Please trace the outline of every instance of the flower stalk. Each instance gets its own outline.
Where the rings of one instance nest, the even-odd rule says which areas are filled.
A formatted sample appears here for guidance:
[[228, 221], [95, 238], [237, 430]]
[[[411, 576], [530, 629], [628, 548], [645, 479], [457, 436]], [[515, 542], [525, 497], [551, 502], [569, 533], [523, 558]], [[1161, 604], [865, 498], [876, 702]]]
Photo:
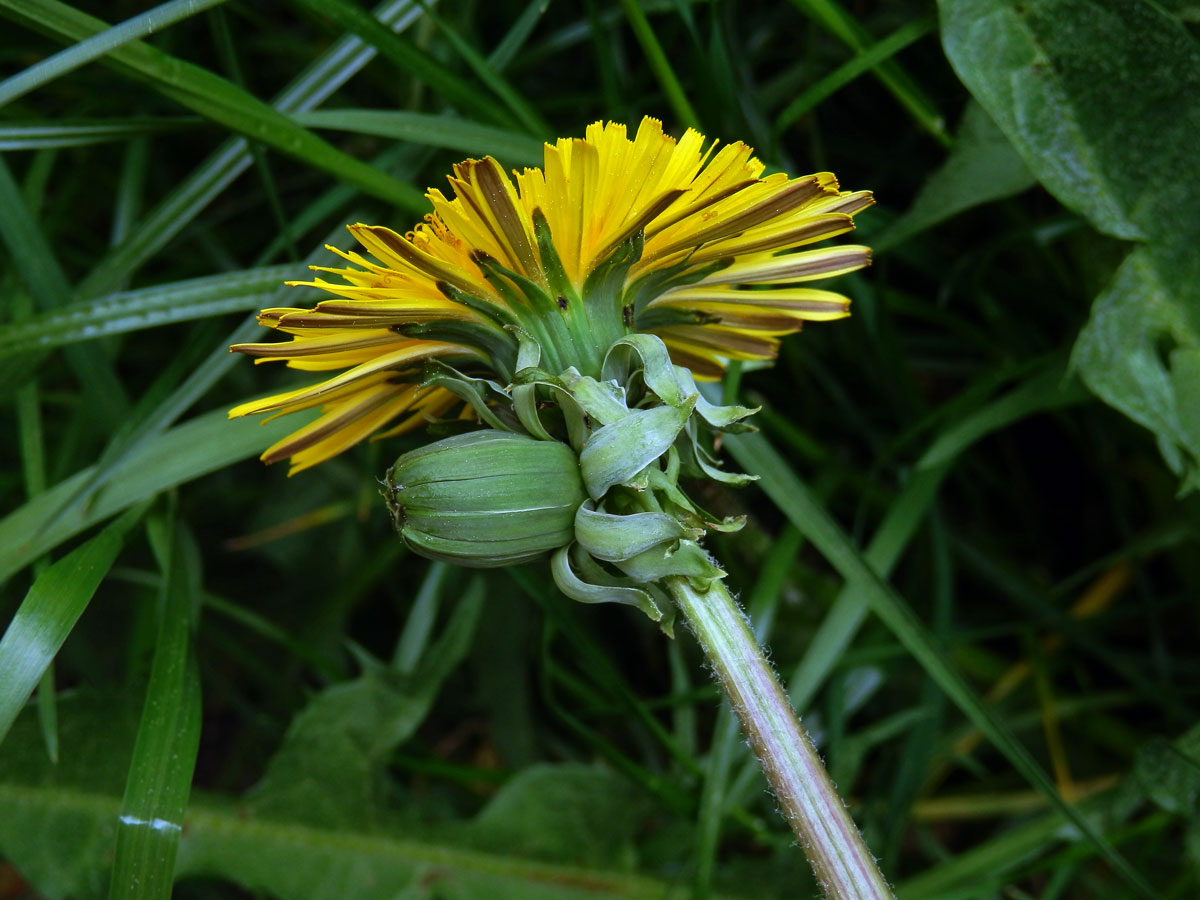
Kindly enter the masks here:
[[760, 763], [782, 809], [828, 896], [837, 900], [889, 900], [894, 897], [783, 690], [749, 628], [744, 615], [720, 579], [712, 579], [700, 590], [686, 577], [667, 578], [667, 587], [676, 607], [700, 643]]

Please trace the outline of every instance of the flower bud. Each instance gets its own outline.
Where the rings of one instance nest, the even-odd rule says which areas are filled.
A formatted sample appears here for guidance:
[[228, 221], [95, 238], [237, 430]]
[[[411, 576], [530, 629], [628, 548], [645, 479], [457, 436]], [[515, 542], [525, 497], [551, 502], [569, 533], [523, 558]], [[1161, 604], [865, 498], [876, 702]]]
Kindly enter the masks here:
[[386, 474], [386, 496], [398, 532], [413, 551], [428, 558], [474, 567], [491, 567], [523, 562], [567, 544], [573, 539], [575, 512], [586, 497], [575, 452], [564, 444], [508, 432], [485, 430], [450, 437], [402, 455]]

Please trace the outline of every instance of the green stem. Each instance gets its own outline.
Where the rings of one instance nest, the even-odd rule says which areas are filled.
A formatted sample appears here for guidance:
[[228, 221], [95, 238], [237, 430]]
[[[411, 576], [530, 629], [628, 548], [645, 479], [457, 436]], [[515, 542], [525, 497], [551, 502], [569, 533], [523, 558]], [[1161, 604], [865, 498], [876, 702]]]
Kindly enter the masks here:
[[720, 580], [713, 579], [706, 590], [699, 590], [685, 578], [676, 576], [665, 580], [674, 601], [705, 651], [780, 804], [828, 897], [838, 900], [888, 900], [894, 897], [857, 829], [749, 628], [743, 613]]

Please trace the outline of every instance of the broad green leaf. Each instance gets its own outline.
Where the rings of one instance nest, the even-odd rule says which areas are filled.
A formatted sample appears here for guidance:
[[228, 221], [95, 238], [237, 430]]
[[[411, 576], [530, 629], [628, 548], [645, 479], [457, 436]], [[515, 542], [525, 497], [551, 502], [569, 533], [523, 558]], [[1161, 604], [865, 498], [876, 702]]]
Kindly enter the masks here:
[[[354, 900], [381, 900], [423, 896], [435, 884], [440, 896], [462, 900], [667, 900], [678, 892], [669, 882], [635, 874], [611, 858], [605, 868], [529, 859], [521, 853], [557, 850], [545, 829], [564, 825], [586, 834], [600, 823], [586, 822], [586, 799], [607, 788], [609, 805], [628, 793], [606, 772], [571, 766], [558, 773], [551, 766], [495, 797], [500, 811], [521, 809], [526, 818], [516, 826], [510, 843], [487, 811], [478, 821], [447, 827], [369, 824], [362, 797], [358, 800], [359, 823], [352, 827], [329, 822], [263, 817], [230, 798], [194, 797], [185, 818], [177, 862], [177, 877], [222, 878], [282, 900], [346, 900], [346, 885], [353, 885]], [[57, 767], [47, 762], [34, 716], [24, 715], [14, 728], [0, 773], [0, 853], [53, 900], [89, 900], [102, 896], [111, 858], [120, 807], [120, 787], [137, 720], [126, 704], [115, 704], [88, 693], [62, 702], [63, 760]], [[629, 835], [629, 807], [611, 808], [610, 824]], [[561, 807], [548, 810], [531, 791], [540, 784], [554, 789], [546, 796]], [[327, 794], [340, 786], [312, 782], [313, 789]], [[613, 852], [626, 842], [605, 836]], [[299, 798], [321, 807], [323, 798]], [[572, 852], [585, 855], [595, 852], [585, 847]]]
[[[1130, 0], [1037, 0], [1028, 4], [1005, 0], [942, 0], [940, 7], [946, 53], [959, 76], [1022, 155], [1035, 176], [1067, 206], [1085, 216], [1103, 233], [1130, 240], [1146, 240], [1160, 234], [1167, 223], [1155, 221], [1164, 213], [1177, 222], [1191, 218], [1185, 210], [1169, 211], [1181, 201], [1180, 188], [1191, 191], [1196, 174], [1170, 167], [1180, 141], [1194, 137], [1200, 107], [1188, 89], [1200, 83], [1195, 43], [1177, 20], [1152, 6]], [[1147, 58], [1154, 58], [1156, 67], [1145, 66]]]
[[154, 657], [118, 820], [114, 861], [109, 891], [109, 900], [169, 900], [172, 893], [176, 856], [199, 745], [201, 722], [200, 674], [191, 643], [195, 587], [199, 582], [197, 550], [173, 515], [152, 518], [151, 538], [164, 573]]
[[1161, 737], [1152, 738], [1138, 749], [1134, 760], [1133, 777], [1149, 799], [1163, 809], [1194, 820], [1200, 812], [1200, 727], [1195, 727], [1173, 742]]
[[[118, 46], [104, 57], [104, 62], [122, 73], [150, 85], [155, 90], [218, 124], [300, 159], [398, 207], [423, 214], [429, 206], [419, 191], [335, 148], [290, 120], [287, 116], [212, 72], [171, 56], [139, 41]], [[105, 30], [105, 23], [55, 0], [0, 0], [0, 13], [59, 40], [79, 41]]]
[[1194, 876], [1200, 875], [1200, 820], [1193, 820], [1187, 829], [1184, 839], [1184, 848], [1186, 857], [1191, 867]]
[[[562, 864], [605, 866], [632, 857], [632, 836], [644, 817], [645, 801], [623, 778], [585, 765], [533, 769], [503, 789], [475, 822], [446, 831], [441, 841], [379, 826], [395, 816], [380, 807], [382, 769], [392, 748], [408, 739], [422, 720], [445, 677], [455, 669], [470, 646], [484, 597], [479, 582], [464, 595], [442, 634], [427, 647], [417, 668], [408, 675], [372, 662], [360, 678], [326, 689], [296, 718], [265, 779], [238, 810], [198, 802], [188, 813], [180, 849], [180, 873], [216, 875], [280, 896], [318, 900], [342, 896], [340, 886], [353, 881], [363, 897], [391, 897], [409, 886], [452, 872], [456, 898], [609, 896], [666, 897], [666, 885], [618, 871], [575, 869]], [[96, 737], [75, 727], [77, 709], [64, 709], [65, 772], [83, 783], [45, 785], [45, 766], [26, 752], [0, 779], [0, 849], [37, 877], [39, 885], [63, 884], [57, 865], [69, 853], [75, 879], [61, 892], [79, 896], [95, 895], [78, 887], [88, 874], [83, 864], [101, 868], [112, 833], [103, 821], [116, 813], [115, 799], [97, 790], [87, 766], [79, 767], [74, 753], [96, 754]], [[45, 827], [90, 837], [79, 846], [46, 840]], [[36, 733], [27, 726], [22, 740], [31, 741]], [[111, 768], [104, 759], [95, 761], [103, 772]]]
[[508, 164], [541, 166], [543, 160], [542, 141], [525, 134], [449, 116], [435, 115], [394, 110], [334, 109], [294, 114], [294, 119], [308, 128], [348, 131], [454, 150], [476, 156], [493, 155]]
[[1085, 383], [1105, 401], [1156, 432], [1166, 460], [1190, 487], [1200, 486], [1200, 423], [1195, 376], [1200, 367], [1200, 242], [1200, 172], [1195, 165], [1195, 141], [1200, 129], [1200, 47], [1184, 25], [1160, 6], [1131, 0], [940, 0], [946, 54], [961, 78], [1020, 153], [1033, 174], [1059, 199], [1108, 235], [1140, 242], [1094, 305], [1092, 316], [1077, 343], [1073, 361]]
[[171, 0], [78, 43], [24, 70], [0, 83], [0, 107], [39, 87], [113, 51], [122, 45], [158, 32], [175, 23], [228, 0]]
[[954, 146], [946, 160], [926, 181], [910, 208], [871, 244], [878, 251], [885, 250], [970, 208], [1021, 193], [1034, 185], [1036, 181], [1009, 141], [978, 103], [970, 103], [965, 111]]
[[1155, 432], [1164, 459], [1184, 480], [1185, 488], [1200, 488], [1200, 279], [1195, 242], [1182, 246], [1147, 245], [1137, 248], [1125, 259], [1109, 286], [1095, 301], [1090, 318], [1075, 345], [1072, 361], [1086, 385], [1112, 406]]
[[[514, 854], [484, 852], [429, 838], [429, 829], [375, 832], [302, 825], [278, 821], [244, 821], [234, 810], [196, 809], [189, 815], [180, 853], [180, 874], [217, 875], [283, 900], [346, 900], [346, 885], [353, 885], [354, 900], [393, 900], [398, 897], [422, 897], [433, 884], [446, 900], [667, 900], [677, 895], [676, 887], [665, 881], [609, 869], [594, 869], [528, 860]], [[0, 787], [0, 805], [5, 801]]]
[[[225, 410], [218, 409], [190, 420], [139, 445], [125, 459], [89, 505], [71, 505], [71, 498], [86, 490], [96, 468], [86, 468], [34, 498], [0, 521], [0, 582], [63, 541], [135, 503], [259, 453], [269, 445], [305, 423], [304, 416], [288, 416], [289, 421], [261, 422], [247, 419], [228, 420]], [[57, 515], [66, 506], [68, 511]]]
[[249, 797], [249, 807], [257, 816], [324, 827], [340, 825], [350, 829], [374, 821], [375, 812], [364, 802], [376, 793], [388, 754], [410, 738], [424, 719], [446, 678], [454, 671], [470, 647], [483, 603], [482, 583], [476, 580], [457, 604], [445, 629], [426, 649], [413, 671], [401, 671], [359, 654], [365, 671], [358, 678], [328, 687], [312, 699], [290, 724], [283, 744], [269, 764], [266, 775]]
[[141, 510], [136, 510], [118, 520], [48, 568], [33, 584], [0, 640], [0, 743], [5, 736], [35, 687], [83, 612], [122, 548], [125, 534], [141, 514]]
[[263, 306], [263, 301], [277, 291], [284, 280], [303, 271], [299, 266], [289, 265], [247, 270], [112, 294], [92, 301], [79, 302], [16, 322], [0, 324], [0, 358], [142, 329], [228, 313], [256, 310]]
[[48, 761], [32, 709], [16, 721], [0, 752], [0, 855], [15, 865], [43, 896], [54, 899], [96, 900], [106, 895], [121, 799], [139, 712], [127, 696], [115, 697], [80, 691], [59, 700], [61, 755], [57, 764]]
[[646, 795], [617, 773], [590, 765], [541, 765], [530, 766], [505, 784], [472, 823], [469, 835], [482, 846], [502, 848], [526, 857], [600, 868], [634, 856], [633, 838], [652, 807]]

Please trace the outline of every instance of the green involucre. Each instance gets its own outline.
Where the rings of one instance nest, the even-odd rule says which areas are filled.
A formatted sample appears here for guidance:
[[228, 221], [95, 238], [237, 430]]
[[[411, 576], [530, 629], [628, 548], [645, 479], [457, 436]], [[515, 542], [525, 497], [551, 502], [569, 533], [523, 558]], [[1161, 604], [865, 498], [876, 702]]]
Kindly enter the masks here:
[[530, 560], [572, 541], [576, 510], [586, 497], [575, 453], [566, 445], [509, 432], [486, 430], [451, 437], [402, 455], [387, 473], [385, 495], [396, 526], [406, 543], [422, 556], [472, 567], [494, 567]]

